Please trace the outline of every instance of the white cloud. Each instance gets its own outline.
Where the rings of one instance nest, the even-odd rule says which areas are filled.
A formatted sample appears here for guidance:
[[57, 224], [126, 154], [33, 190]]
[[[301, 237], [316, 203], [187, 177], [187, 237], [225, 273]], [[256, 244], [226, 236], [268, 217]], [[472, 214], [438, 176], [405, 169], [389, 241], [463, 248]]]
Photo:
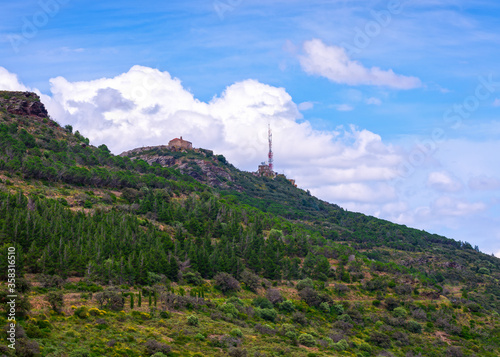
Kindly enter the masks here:
[[0, 66], [0, 90], [15, 91], [25, 91], [30, 90], [20, 82], [17, 76], [17, 75], [11, 73], [6, 69], [5, 68]]
[[382, 102], [379, 98], [371, 97], [366, 100], [366, 104], [371, 105], [376, 105], [378, 106], [382, 104]]
[[341, 111], [350, 111], [354, 110], [354, 107], [348, 104], [340, 104], [335, 106], [336, 110]]
[[351, 60], [348, 56], [344, 48], [336, 46], [326, 46], [319, 38], [304, 42], [303, 48], [305, 55], [299, 56], [300, 63], [304, 71], [309, 74], [323, 76], [334, 82], [352, 85], [365, 85], [384, 86], [396, 89], [412, 89], [422, 86], [420, 79], [396, 74], [391, 70], [383, 70], [378, 67], [367, 68], [357, 61]]
[[470, 189], [480, 191], [496, 190], [500, 189], [500, 179], [497, 178], [484, 175], [480, 175], [482, 176], [477, 176], [470, 178], [468, 184]]
[[478, 212], [483, 211], [487, 208], [486, 204], [482, 202], [469, 202], [460, 200], [446, 196], [438, 198], [434, 203], [431, 212], [440, 216], [468, 216]]
[[493, 103], [493, 106], [497, 107], [500, 106], [500, 98], [496, 98]]
[[301, 111], [306, 111], [311, 109], [314, 108], [314, 103], [312, 102], [303, 102], [298, 105], [298, 109]]
[[427, 183], [429, 187], [431, 187], [439, 191], [452, 192], [456, 192], [461, 190], [463, 186], [458, 180], [454, 178], [448, 173], [440, 171], [442, 172], [431, 172], [428, 177]]
[[[180, 80], [171, 77], [169, 73], [141, 66], [135, 66], [127, 72], [113, 78], [105, 78], [84, 82], [70, 82], [60, 77], [51, 80], [52, 97], [42, 97], [51, 115], [62, 124], [70, 124], [97, 145], [104, 143], [115, 153], [141, 146], [166, 144], [169, 140], [180, 135], [193, 142], [195, 147], [209, 148], [223, 154], [239, 168], [253, 171], [267, 156], [267, 124], [272, 124], [276, 170], [287, 169], [287, 174], [296, 179], [300, 186], [321, 191], [320, 197], [331, 201], [384, 202], [394, 196], [394, 191], [382, 183], [388, 179], [396, 176], [396, 169], [402, 158], [395, 148], [383, 143], [380, 136], [366, 130], [360, 130], [352, 126], [334, 131], [315, 131], [307, 121], [303, 122], [299, 107], [307, 108], [310, 104], [296, 105], [289, 94], [282, 88], [273, 87], [254, 80], [246, 80], [228, 86], [222, 94], [208, 102], [199, 101], [181, 85]], [[338, 109], [351, 109], [347, 106]]]

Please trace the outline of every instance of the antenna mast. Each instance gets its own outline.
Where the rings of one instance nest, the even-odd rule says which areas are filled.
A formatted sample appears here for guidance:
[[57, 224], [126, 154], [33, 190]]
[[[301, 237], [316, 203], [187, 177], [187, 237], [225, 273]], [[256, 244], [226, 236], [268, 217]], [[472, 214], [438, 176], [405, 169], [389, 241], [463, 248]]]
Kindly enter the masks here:
[[268, 161], [269, 169], [272, 173], [273, 171], [273, 161], [272, 142], [272, 132], [269, 123], [268, 128], [268, 134], [269, 148]]

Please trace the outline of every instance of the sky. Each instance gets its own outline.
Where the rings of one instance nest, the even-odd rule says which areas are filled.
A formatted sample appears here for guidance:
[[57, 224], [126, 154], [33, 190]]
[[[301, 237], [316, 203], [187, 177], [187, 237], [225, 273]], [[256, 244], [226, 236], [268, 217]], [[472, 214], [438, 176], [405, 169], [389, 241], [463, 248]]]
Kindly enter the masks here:
[[359, 1], [353, 0], [242, 0], [142, 1], [24, 0], [0, 5], [0, 89], [34, 91], [40, 94], [52, 118], [62, 125], [68, 124], [90, 139], [92, 145], [106, 144], [115, 154], [137, 147], [166, 144], [173, 138], [181, 136], [195, 145], [224, 155], [238, 168], [253, 172], [267, 157], [267, 125], [272, 127], [275, 170], [297, 180], [298, 186], [322, 199], [345, 208], [477, 245], [482, 252], [500, 255], [500, 3], [494, 1], [424, 0]]

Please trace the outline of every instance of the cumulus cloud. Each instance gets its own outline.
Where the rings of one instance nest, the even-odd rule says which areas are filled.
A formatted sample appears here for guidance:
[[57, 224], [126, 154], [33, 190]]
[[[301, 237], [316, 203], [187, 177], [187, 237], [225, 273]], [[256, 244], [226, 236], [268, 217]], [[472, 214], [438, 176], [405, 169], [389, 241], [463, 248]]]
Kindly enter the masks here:
[[431, 172], [428, 176], [427, 185], [439, 191], [452, 192], [456, 192], [461, 190], [463, 186], [456, 178], [452, 177], [449, 173], [440, 171], [442, 172]]
[[71, 82], [61, 77], [51, 79], [52, 97], [42, 97], [54, 119], [63, 124], [70, 124], [97, 145], [104, 143], [115, 153], [141, 146], [166, 144], [172, 138], [181, 136], [193, 142], [195, 147], [209, 148], [223, 154], [239, 168], [254, 171], [259, 163], [267, 159], [267, 128], [269, 122], [273, 130], [275, 165], [278, 171], [285, 169], [288, 175], [295, 178], [300, 186], [320, 191], [319, 196], [332, 202], [385, 202], [394, 196], [394, 190], [383, 183], [397, 175], [396, 169], [402, 158], [396, 148], [383, 142], [380, 136], [367, 130], [360, 130], [353, 126], [332, 131], [318, 131], [313, 129], [308, 121], [303, 121], [301, 111], [311, 107], [312, 103], [296, 105], [285, 89], [267, 85], [254, 80], [247, 80], [235, 83], [227, 87], [222, 94], [207, 102], [200, 101], [184, 88], [179, 79], [171, 77], [169, 73], [146, 67], [134, 66], [127, 72], [115, 77], [82, 82]]
[[305, 54], [299, 56], [300, 64], [305, 72], [312, 75], [318, 75], [327, 78], [333, 82], [351, 85], [364, 85], [383, 86], [398, 89], [411, 89], [420, 87], [422, 84], [419, 78], [395, 74], [392, 69], [387, 70], [383, 70], [378, 67], [366, 68], [359, 62], [349, 58], [344, 48], [336, 46], [328, 46], [318, 39], [313, 39], [304, 43], [303, 48]]
[[0, 66], [0, 90], [15, 91], [25, 91], [30, 90], [20, 82], [16, 74], [11, 73], [6, 69], [5, 68]]

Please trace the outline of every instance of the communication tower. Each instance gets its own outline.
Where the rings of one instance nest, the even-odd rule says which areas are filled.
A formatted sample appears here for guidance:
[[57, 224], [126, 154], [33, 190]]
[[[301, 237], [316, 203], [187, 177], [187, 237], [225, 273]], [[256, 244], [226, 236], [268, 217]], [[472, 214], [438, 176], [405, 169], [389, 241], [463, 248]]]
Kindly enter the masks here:
[[272, 173], [273, 171], [273, 161], [272, 142], [272, 132], [269, 123], [268, 130], [268, 136], [269, 146], [268, 163], [269, 169]]

